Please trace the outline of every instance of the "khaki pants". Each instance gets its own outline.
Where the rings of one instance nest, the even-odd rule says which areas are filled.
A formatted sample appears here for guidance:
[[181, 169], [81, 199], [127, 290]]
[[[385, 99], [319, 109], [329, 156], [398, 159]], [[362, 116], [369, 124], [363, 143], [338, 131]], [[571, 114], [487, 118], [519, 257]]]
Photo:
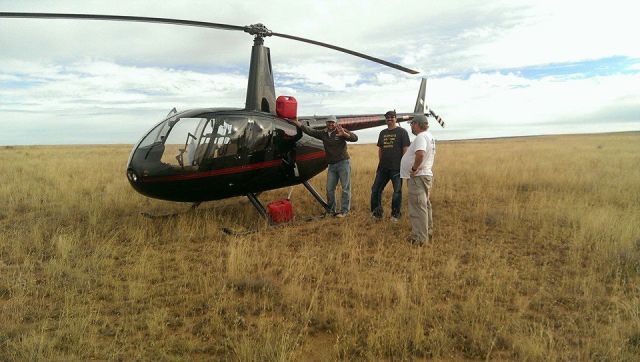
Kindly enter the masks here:
[[412, 229], [411, 236], [413, 241], [421, 243], [428, 243], [433, 226], [432, 212], [431, 203], [429, 198], [432, 185], [432, 176], [418, 176], [407, 179], [408, 187], [408, 200], [409, 216]]

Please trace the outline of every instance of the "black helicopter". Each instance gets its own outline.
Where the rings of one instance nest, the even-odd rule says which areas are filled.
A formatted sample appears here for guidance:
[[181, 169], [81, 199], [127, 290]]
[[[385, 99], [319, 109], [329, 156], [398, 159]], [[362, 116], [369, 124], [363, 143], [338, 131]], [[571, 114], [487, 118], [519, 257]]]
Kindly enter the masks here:
[[[108, 15], [0, 12], [0, 17], [10, 18], [69, 19], [145, 22], [242, 31], [254, 36], [248, 80], [245, 108], [202, 108], [178, 112], [174, 109], [136, 143], [127, 162], [126, 175], [134, 190], [149, 197], [173, 201], [193, 203], [194, 208], [202, 202], [246, 195], [262, 216], [266, 218], [268, 213], [256, 196], [262, 192], [302, 183], [326, 211], [327, 204], [308, 181], [327, 167], [322, 142], [301, 133], [276, 111], [276, 99], [269, 47], [263, 46], [265, 37], [276, 36], [318, 45], [353, 55], [413, 74], [418, 72], [393, 63], [340, 47], [304, 38], [273, 32], [261, 24], [242, 26], [196, 21], [162, 18]], [[383, 125], [386, 121], [383, 114], [336, 115], [342, 127], [351, 131]], [[410, 121], [417, 113], [433, 117], [444, 127], [443, 120], [425, 105], [426, 80], [423, 77], [413, 113], [398, 113], [397, 121]], [[300, 121], [313, 128], [324, 128], [326, 116], [299, 117]]]

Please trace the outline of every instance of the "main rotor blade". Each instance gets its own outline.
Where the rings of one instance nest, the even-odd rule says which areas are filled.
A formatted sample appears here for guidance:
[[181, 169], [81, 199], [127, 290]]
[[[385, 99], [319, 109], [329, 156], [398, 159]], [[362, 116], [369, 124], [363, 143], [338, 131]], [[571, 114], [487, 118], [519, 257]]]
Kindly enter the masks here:
[[391, 67], [411, 74], [416, 74], [420, 72], [402, 66], [397, 64], [393, 63], [377, 58], [361, 53], [344, 48], [321, 42], [304, 38], [299, 37], [280, 33], [272, 32], [271, 35], [290, 39], [308, 43], [321, 46], [339, 51], [359, 57]]
[[131, 16], [109, 15], [85, 14], [57, 13], [35, 13], [13, 12], [0, 12], [0, 17], [11, 18], [71, 19], [116, 21], [143, 22], [167, 24], [189, 26], [242, 31], [260, 37], [271, 36], [271, 35], [290, 39], [308, 43], [332, 49], [349, 54], [397, 69], [412, 74], [416, 74], [420, 72], [390, 62], [348, 49], [325, 43], [304, 38], [281, 33], [272, 32], [261, 24], [257, 24], [248, 26], [239, 26], [226, 24], [186, 20], [166, 18]]
[[35, 13], [13, 12], [0, 12], [0, 17], [13, 18], [33, 18], [56, 19], [72, 19], [95, 20], [120, 21], [157, 23], [190, 26], [231, 30], [245, 31], [246, 27], [233, 25], [207, 22], [165, 18], [130, 16], [108, 15], [82, 14], [58, 13]]

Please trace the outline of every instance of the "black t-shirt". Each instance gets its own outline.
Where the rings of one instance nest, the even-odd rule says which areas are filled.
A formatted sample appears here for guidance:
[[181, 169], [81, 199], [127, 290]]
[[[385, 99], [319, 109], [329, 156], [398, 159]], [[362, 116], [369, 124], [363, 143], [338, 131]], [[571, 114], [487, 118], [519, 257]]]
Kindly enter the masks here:
[[400, 170], [400, 162], [403, 154], [402, 151], [403, 147], [408, 147], [410, 144], [408, 133], [404, 128], [398, 126], [391, 130], [385, 129], [380, 132], [377, 146], [381, 148], [382, 152], [379, 164], [379, 167], [395, 170]]

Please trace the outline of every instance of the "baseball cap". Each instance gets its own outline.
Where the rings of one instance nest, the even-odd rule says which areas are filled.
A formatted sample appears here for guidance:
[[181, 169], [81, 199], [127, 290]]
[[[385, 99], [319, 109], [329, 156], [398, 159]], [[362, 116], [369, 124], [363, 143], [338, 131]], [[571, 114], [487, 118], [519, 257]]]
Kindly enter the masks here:
[[390, 110], [385, 113], [385, 118], [396, 117], [396, 111], [394, 110]]
[[337, 118], [333, 115], [328, 116], [325, 120], [325, 122], [333, 122], [337, 123]]
[[414, 116], [410, 123], [415, 123], [421, 125], [423, 125], [428, 124], [428, 120], [426, 116], [421, 114]]

